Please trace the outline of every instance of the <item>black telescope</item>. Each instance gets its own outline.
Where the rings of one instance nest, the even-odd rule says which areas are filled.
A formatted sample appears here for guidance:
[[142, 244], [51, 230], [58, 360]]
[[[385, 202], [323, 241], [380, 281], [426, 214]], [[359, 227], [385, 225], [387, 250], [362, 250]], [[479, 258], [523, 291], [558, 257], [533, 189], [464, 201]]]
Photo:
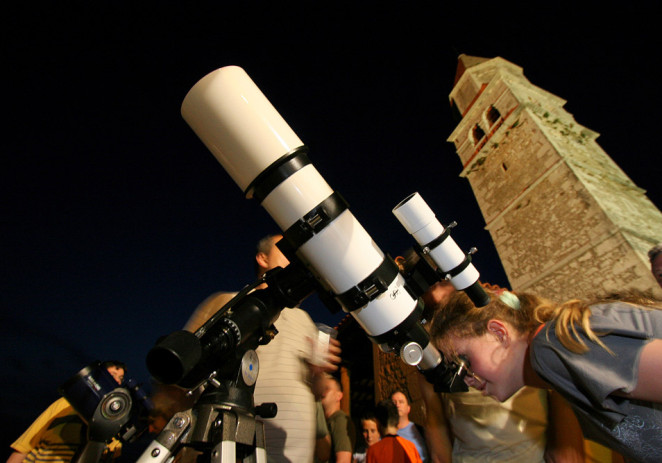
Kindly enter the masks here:
[[254, 286], [267, 282], [267, 288], [252, 291], [250, 287], [239, 293], [194, 333], [186, 331], [177, 331], [161, 339], [149, 352], [146, 360], [149, 371], [156, 379], [165, 384], [177, 384], [183, 388], [194, 389], [208, 379], [211, 373], [219, 377], [234, 376], [235, 362], [239, 362], [246, 349], [254, 349], [261, 344], [267, 344], [275, 334], [273, 324], [283, 307], [295, 307], [315, 290], [314, 280], [306, 270], [294, 262], [283, 269], [278, 267], [266, 273]]

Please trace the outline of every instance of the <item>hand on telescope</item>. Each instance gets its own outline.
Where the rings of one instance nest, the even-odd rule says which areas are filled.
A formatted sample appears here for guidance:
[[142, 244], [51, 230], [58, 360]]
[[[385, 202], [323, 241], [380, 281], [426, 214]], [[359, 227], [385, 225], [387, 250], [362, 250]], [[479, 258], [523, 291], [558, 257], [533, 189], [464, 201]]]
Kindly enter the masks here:
[[[321, 353], [318, 351], [313, 354], [314, 359], [308, 359], [307, 361], [311, 374], [314, 375], [333, 372], [337, 370], [341, 360], [340, 355], [342, 351], [339, 340], [333, 338], [329, 338], [328, 347], [325, 352]], [[313, 350], [315, 349], [315, 341], [307, 337], [307, 341]]]
[[340, 355], [342, 351], [340, 342], [336, 339], [330, 337], [328, 349], [324, 363], [320, 366], [324, 372], [332, 372], [337, 370], [340, 363], [341, 359]]
[[[310, 370], [311, 386], [312, 391], [317, 400], [322, 396], [324, 387], [324, 380], [326, 375], [337, 370], [341, 360], [340, 356], [341, 352], [340, 342], [336, 339], [330, 337], [327, 351], [321, 362], [315, 363], [307, 362]], [[312, 344], [313, 340], [309, 340]]]

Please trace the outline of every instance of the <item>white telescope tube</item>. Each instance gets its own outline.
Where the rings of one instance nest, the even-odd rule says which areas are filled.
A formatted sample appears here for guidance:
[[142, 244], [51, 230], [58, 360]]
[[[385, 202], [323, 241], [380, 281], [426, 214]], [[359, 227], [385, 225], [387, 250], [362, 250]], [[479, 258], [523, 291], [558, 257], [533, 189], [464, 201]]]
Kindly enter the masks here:
[[[287, 156], [304, 146], [302, 142], [253, 82], [243, 69], [233, 66], [217, 69], [201, 79], [187, 94], [182, 105], [182, 116], [243, 191], [251, 196], [260, 175], [277, 165]], [[302, 244], [296, 253], [299, 257], [337, 296], [355, 287], [371, 275], [384, 260], [384, 254], [349, 210], [345, 210], [325, 227]], [[333, 191], [312, 164], [307, 164], [288, 176], [266, 194], [261, 204], [284, 232], [331, 195]], [[398, 326], [415, 310], [416, 302], [404, 288], [404, 279], [399, 273], [385, 291], [361, 308], [350, 312], [370, 336], [379, 336]]]
[[212, 72], [201, 79], [186, 95], [181, 108], [182, 116], [242, 190], [245, 191], [251, 182], [265, 169], [284, 154], [303, 145], [301, 141], [241, 67], [229, 66]]
[[[437, 219], [434, 213], [418, 193], [415, 193], [406, 198], [393, 209], [393, 213], [403, 226], [414, 238], [419, 245], [425, 246], [430, 243], [444, 233], [445, 229]], [[449, 236], [437, 246], [429, 250], [428, 254], [443, 272], [450, 272], [464, 262], [466, 255], [457, 245], [452, 238]], [[462, 290], [474, 284], [479, 279], [479, 273], [473, 265], [471, 263], [457, 275], [451, 277], [450, 281], [456, 289]]]

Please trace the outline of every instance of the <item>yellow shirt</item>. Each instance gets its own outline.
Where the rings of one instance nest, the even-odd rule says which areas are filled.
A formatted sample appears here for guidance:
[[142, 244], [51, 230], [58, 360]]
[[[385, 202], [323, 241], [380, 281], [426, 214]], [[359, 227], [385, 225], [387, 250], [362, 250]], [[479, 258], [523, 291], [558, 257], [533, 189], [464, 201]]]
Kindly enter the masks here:
[[[66, 399], [60, 398], [48, 407], [33, 423], [11, 446], [14, 450], [27, 455], [24, 461], [31, 462], [46, 461], [60, 463], [70, 462], [85, 442], [87, 429], [83, 421]], [[104, 456], [115, 458], [119, 456], [122, 444], [114, 438], [108, 445]]]

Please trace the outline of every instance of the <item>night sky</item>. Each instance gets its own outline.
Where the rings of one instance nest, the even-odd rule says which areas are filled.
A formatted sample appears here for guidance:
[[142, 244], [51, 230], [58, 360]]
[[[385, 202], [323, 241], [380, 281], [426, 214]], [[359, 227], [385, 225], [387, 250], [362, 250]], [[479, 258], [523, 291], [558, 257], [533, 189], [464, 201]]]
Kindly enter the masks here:
[[[243, 67], [310, 150], [310, 159], [329, 184], [347, 199], [353, 213], [383, 251], [396, 256], [414, 243], [390, 212], [408, 194], [419, 191], [443, 223], [459, 221], [453, 236], [462, 248], [478, 247], [475, 263], [485, 281], [508, 284], [468, 183], [458, 176], [462, 168], [452, 145], [445, 141], [455, 126], [448, 102], [459, 53], [488, 57], [500, 56], [522, 67], [531, 82], [567, 100], [566, 108], [579, 123], [601, 134], [598, 142], [658, 207], [662, 205], [661, 169], [659, 161], [660, 59], [654, 14], [638, 7], [567, 7], [551, 1], [546, 7], [497, 2], [491, 7], [449, 7], [446, 2], [317, 3], [241, 2], [247, 6], [204, 7], [189, 1], [178, 6], [136, 6], [137, 2], [101, 7], [97, 3], [27, 3], [5, 8], [1, 19], [4, 115], [1, 177], [2, 201], [0, 361], [4, 367], [0, 408], [5, 448], [58, 395], [57, 387], [92, 360], [115, 358], [129, 362], [129, 375], [148, 386], [144, 357], [158, 336], [179, 329], [199, 302], [216, 290], [236, 290], [253, 280], [252, 256], [257, 239], [279, 229], [257, 202], [248, 200], [180, 117], [180, 105], [187, 91], [208, 72], [229, 64]], [[312, 297], [304, 303], [315, 321], [335, 324], [339, 319]]]

